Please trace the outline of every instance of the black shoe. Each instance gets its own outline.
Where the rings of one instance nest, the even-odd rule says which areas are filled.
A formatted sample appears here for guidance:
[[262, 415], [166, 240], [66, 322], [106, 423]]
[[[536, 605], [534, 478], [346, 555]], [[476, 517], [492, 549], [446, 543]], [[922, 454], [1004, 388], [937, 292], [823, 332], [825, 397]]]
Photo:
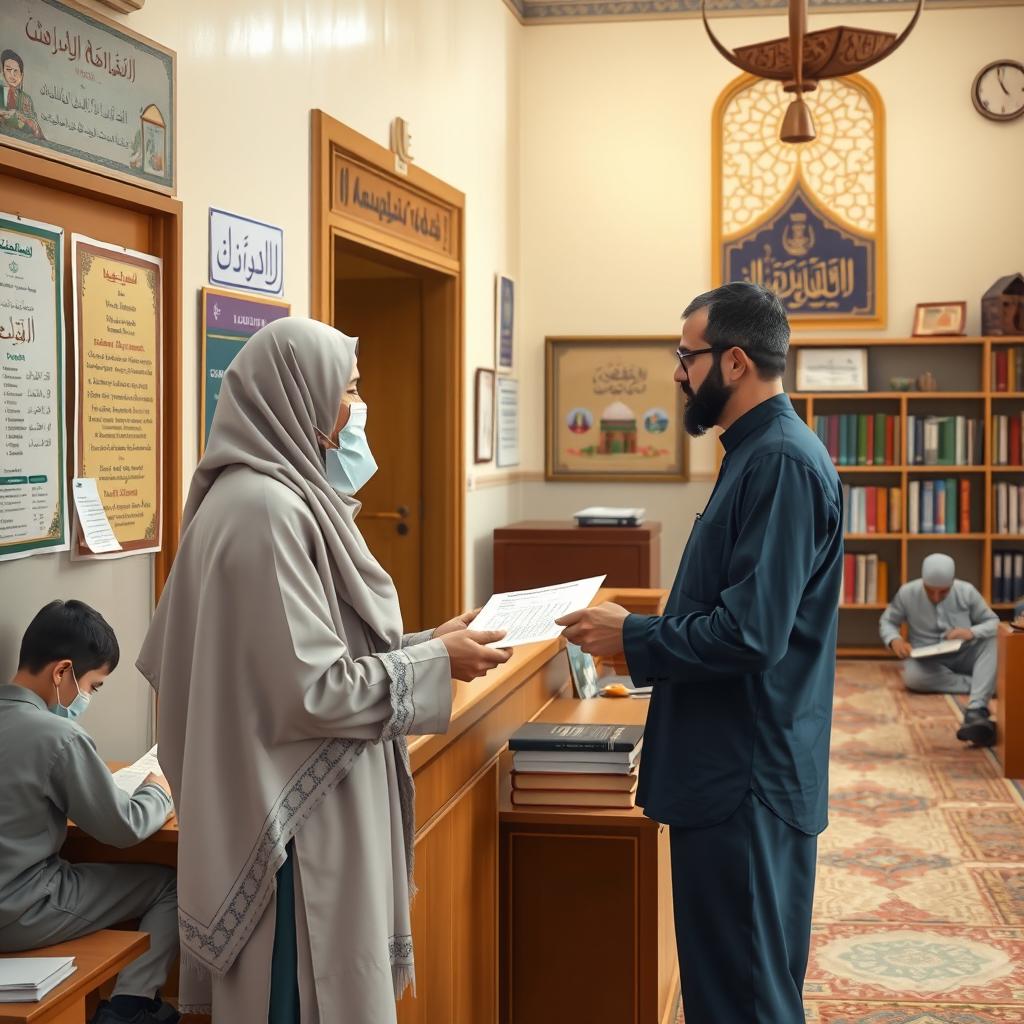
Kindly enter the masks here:
[[970, 742], [974, 747], [990, 747], [994, 745], [996, 738], [995, 724], [992, 722], [987, 708], [970, 708], [965, 711], [963, 724], [958, 730], [956, 734], [957, 739]]
[[103, 1001], [99, 1006], [95, 1014], [90, 1020], [90, 1024], [178, 1024], [182, 1016], [169, 1004], [161, 1001], [154, 1010], [141, 1010], [131, 1017], [125, 1017], [115, 1012], [107, 1001]]

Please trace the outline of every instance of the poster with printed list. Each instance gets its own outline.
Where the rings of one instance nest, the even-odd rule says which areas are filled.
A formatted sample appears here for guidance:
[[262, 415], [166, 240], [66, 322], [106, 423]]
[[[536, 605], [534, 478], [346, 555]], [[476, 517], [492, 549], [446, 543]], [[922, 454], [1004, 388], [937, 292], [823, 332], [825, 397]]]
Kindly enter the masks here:
[[163, 267], [159, 258], [73, 234], [72, 257], [77, 394], [75, 432], [75, 477], [96, 478], [100, 499], [122, 551], [96, 556], [77, 538], [75, 557], [112, 558], [160, 550], [162, 519], [162, 418], [161, 414]]
[[0, 439], [0, 561], [68, 549], [65, 444], [63, 275], [64, 241], [62, 228], [0, 213]]

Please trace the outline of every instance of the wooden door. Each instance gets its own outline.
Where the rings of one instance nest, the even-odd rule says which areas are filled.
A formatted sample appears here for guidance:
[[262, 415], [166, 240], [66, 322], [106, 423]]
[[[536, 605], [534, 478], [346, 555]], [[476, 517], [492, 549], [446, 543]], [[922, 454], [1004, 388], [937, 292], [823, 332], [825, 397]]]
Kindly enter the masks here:
[[391, 276], [338, 279], [336, 297], [336, 328], [359, 339], [360, 391], [368, 406], [367, 438], [380, 469], [357, 496], [364, 505], [356, 521], [370, 549], [396, 582], [406, 631], [424, 629], [422, 599], [423, 532], [422, 528], [423, 388], [422, 285], [418, 277], [396, 271]]

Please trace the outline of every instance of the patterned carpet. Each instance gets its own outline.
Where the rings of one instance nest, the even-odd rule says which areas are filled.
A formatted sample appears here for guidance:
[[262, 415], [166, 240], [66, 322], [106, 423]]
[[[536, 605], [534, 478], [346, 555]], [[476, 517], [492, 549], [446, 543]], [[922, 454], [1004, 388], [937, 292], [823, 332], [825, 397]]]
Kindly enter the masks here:
[[837, 681], [831, 767], [831, 823], [820, 842], [811, 957], [805, 987], [806, 1021], [815, 1024], [1024, 1024], [1024, 800], [1014, 785], [1002, 780], [992, 753], [963, 747], [953, 736], [960, 715], [951, 697], [906, 693], [897, 668], [889, 663], [849, 662], [840, 665]]

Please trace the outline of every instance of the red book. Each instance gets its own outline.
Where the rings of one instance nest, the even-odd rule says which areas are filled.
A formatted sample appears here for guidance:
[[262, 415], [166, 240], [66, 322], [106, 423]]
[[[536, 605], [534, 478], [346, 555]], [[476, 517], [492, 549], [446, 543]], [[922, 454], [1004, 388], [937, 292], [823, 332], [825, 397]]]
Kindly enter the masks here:
[[856, 561], [854, 555], [848, 553], [844, 555], [844, 565], [843, 582], [844, 588], [843, 603], [848, 605], [853, 604], [855, 600], [856, 570]]
[[1009, 419], [1009, 464], [1013, 466], [1017, 466], [1021, 465], [1021, 425], [1020, 418], [1012, 415]]
[[971, 520], [970, 509], [970, 484], [969, 480], [961, 477], [960, 484], [959, 506], [960, 514], [959, 532], [966, 534], [971, 532], [970, 527]]
[[1000, 349], [995, 356], [995, 373], [996, 377], [995, 390], [1004, 392], [1008, 390], [1008, 363], [1007, 354], [1005, 349]]
[[869, 414], [867, 417], [867, 442], [866, 465], [874, 465], [875, 437], [874, 416]]
[[892, 465], [896, 464], [895, 453], [895, 430], [896, 416], [886, 416], [886, 442], [885, 446], [886, 456], [886, 465]]
[[866, 532], [873, 533], [877, 531], [877, 487], [873, 485], [869, 485], [866, 489]]

